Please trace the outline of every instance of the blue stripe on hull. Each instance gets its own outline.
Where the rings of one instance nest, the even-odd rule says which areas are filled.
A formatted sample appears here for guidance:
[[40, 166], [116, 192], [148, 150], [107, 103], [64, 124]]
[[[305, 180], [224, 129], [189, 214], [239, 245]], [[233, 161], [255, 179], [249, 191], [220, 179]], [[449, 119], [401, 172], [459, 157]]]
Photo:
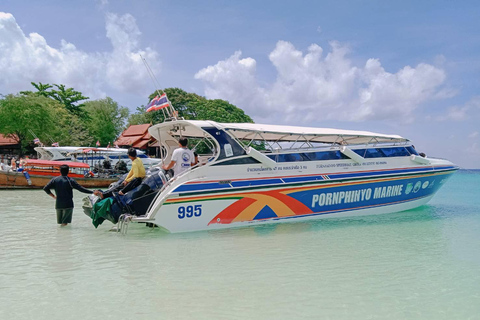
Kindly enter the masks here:
[[295, 177], [270, 178], [262, 179], [239, 180], [228, 183], [212, 182], [184, 184], [175, 189], [174, 192], [186, 192], [205, 191], [223, 189], [233, 189], [247, 187], [267, 186], [291, 183], [306, 183], [327, 180], [331, 181], [343, 179], [352, 179], [379, 176], [384, 176], [400, 174], [407, 174], [430, 173], [452, 170], [456, 170], [459, 168], [452, 166], [445, 166], [447, 167], [435, 168], [430, 167], [426, 168], [416, 168], [402, 169], [364, 172], [344, 173], [330, 173], [315, 175]]

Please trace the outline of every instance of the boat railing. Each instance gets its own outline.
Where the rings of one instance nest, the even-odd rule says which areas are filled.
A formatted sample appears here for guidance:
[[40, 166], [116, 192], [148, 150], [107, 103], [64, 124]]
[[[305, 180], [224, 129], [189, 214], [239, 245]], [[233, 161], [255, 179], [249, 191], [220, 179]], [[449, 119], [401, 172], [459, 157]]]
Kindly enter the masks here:
[[[346, 145], [335, 143], [332, 144], [326, 144], [314, 145], [314, 144], [306, 146], [298, 147], [281, 146], [276, 148], [272, 148], [264, 150], [259, 150], [260, 152], [265, 153], [283, 153], [306, 152], [323, 151], [327, 150], [331, 151], [340, 150], [341, 147]], [[348, 148], [352, 149], [363, 148], [378, 148], [391, 147], [406, 146], [411, 145], [407, 142], [393, 142], [382, 142], [378, 143], [348, 144]]]
[[315, 147], [301, 148], [276, 148], [272, 150], [259, 150], [261, 153], [270, 154], [295, 153], [302, 152], [306, 152], [325, 151], [325, 150], [332, 151], [339, 150], [340, 146], [334, 146], [336, 147], [330, 146], [317, 147], [319, 146]]

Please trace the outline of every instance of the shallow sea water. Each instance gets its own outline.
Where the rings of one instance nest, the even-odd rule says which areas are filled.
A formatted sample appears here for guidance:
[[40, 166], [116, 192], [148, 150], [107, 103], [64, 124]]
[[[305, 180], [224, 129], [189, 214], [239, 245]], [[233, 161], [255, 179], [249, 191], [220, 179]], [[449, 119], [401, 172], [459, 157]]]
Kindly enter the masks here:
[[0, 191], [0, 319], [390, 319], [480, 319], [480, 173], [462, 171], [455, 174], [426, 206], [407, 212], [346, 219], [333, 219], [206, 232], [170, 234], [138, 224], [131, 224], [126, 236], [108, 231], [113, 225], [107, 221], [96, 230], [81, 209], [82, 193], [75, 193], [75, 208], [72, 226], [61, 228], [56, 225], [54, 201], [41, 190]]

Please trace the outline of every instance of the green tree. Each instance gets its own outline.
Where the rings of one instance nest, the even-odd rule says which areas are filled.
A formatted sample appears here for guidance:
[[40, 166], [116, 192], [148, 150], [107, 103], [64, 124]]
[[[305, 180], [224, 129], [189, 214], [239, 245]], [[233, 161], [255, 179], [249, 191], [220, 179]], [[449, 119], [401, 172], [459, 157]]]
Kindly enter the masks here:
[[240, 123], [247, 122], [252, 123], [253, 121], [249, 116], [245, 114], [243, 110], [231, 104], [224, 100], [218, 99], [210, 100], [203, 98], [193, 103], [196, 115], [196, 119], [200, 119], [211, 120], [218, 122], [233, 123]]
[[127, 118], [129, 114], [128, 108], [119, 106], [118, 103], [107, 97], [108, 98], [92, 101], [85, 102], [85, 110], [89, 119], [86, 123], [90, 136], [93, 140], [92, 142], [100, 141], [101, 145], [106, 146], [109, 142], [113, 142], [123, 129]]
[[66, 110], [62, 105], [61, 108], [56, 115], [56, 126], [54, 132], [52, 132], [52, 137], [62, 146], [85, 146], [92, 145], [92, 138], [90, 135], [85, 122], [80, 119], [79, 117], [68, 112]]
[[[179, 117], [189, 120], [211, 120], [219, 122], [234, 123], [241, 123], [246, 122], [253, 123], [253, 121], [249, 116], [245, 114], [243, 110], [224, 100], [218, 99], [210, 100], [198, 95], [194, 93], [189, 93], [179, 88], [168, 88], [161, 92], [154, 92], [149, 97], [149, 101], [159, 94], [165, 92], [173, 107], [178, 113]], [[135, 113], [129, 116], [129, 125], [148, 123], [160, 123], [164, 121], [165, 115], [164, 111], [159, 110], [146, 113], [144, 105], [137, 108]], [[203, 143], [197, 146], [198, 140], [194, 139], [189, 140], [190, 147], [197, 145], [195, 150], [200, 154], [209, 152], [209, 147]], [[263, 142], [259, 145], [253, 145], [257, 149], [264, 149]]]
[[38, 95], [40, 95], [46, 97], [50, 97], [51, 93], [50, 91], [46, 91], [54, 86], [50, 85], [51, 84], [42, 84], [40, 81], [38, 84], [34, 82], [31, 82], [31, 83], [37, 90], [37, 92], [27, 91], [20, 91], [20, 94], [27, 95], [33, 94]]
[[[149, 112], [149, 113], [145, 112], [145, 106], [141, 106], [136, 108], [136, 112], [130, 115], [128, 119], [128, 125], [134, 125], [150, 123], [157, 123], [162, 121], [154, 121], [153, 116], [153, 112]], [[155, 113], [159, 115], [161, 114], [157, 113]]]
[[[30, 91], [20, 91], [20, 94], [29, 96], [31, 95], [48, 97], [55, 100], [64, 105], [67, 110], [71, 113], [87, 120], [88, 117], [83, 108], [86, 105], [77, 103], [90, 98], [84, 96], [81, 92], [77, 91], [72, 88], [66, 88], [65, 85], [61, 84], [60, 85], [56, 84], [52, 85], [32, 82], [31, 83], [37, 90], [36, 92]], [[54, 85], [58, 90], [53, 89]], [[47, 90], [51, 89], [50, 91]]]
[[32, 142], [34, 138], [31, 132], [35, 133], [41, 141], [49, 141], [49, 137], [56, 130], [57, 118], [62, 111], [62, 107], [54, 101], [43, 96], [35, 96], [7, 95], [5, 98], [0, 100], [0, 133], [16, 138], [21, 146], [23, 153]]
[[[168, 88], [159, 93], [165, 92], [172, 105], [178, 112], [180, 117], [189, 120], [211, 120], [219, 122], [248, 122], [252, 123], [253, 121], [249, 116], [245, 114], [243, 110], [231, 104], [224, 100], [218, 99], [210, 100], [198, 95], [194, 93], [189, 93], [179, 88]], [[144, 106], [137, 108], [135, 113], [129, 116], [129, 124], [154, 123], [159, 123], [164, 121], [164, 112], [159, 110], [146, 113]], [[149, 97], [149, 101], [159, 94], [155, 91]]]
[[56, 100], [65, 106], [68, 111], [76, 115], [81, 117], [85, 117], [85, 114], [83, 108], [86, 105], [82, 104], [75, 104], [81, 101], [89, 99], [88, 97], [83, 96], [81, 92], [77, 91], [72, 88], [65, 88], [65, 85], [61, 84], [62, 85], [53, 84], [59, 90], [50, 90], [50, 97]]

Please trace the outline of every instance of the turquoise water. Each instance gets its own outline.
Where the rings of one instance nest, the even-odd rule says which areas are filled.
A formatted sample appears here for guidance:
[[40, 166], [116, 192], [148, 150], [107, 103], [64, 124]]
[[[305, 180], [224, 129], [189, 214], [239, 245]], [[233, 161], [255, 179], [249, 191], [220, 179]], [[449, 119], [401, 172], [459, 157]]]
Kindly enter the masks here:
[[349, 219], [339, 219], [184, 234], [169, 234], [132, 223], [126, 236], [110, 232], [111, 224], [106, 222], [96, 230], [81, 209], [81, 193], [74, 194], [76, 207], [72, 226], [61, 228], [56, 225], [53, 200], [40, 190], [18, 191], [0, 191], [0, 319], [409, 319], [480, 319], [480, 173], [458, 172], [443, 187], [427, 206], [406, 212]]

